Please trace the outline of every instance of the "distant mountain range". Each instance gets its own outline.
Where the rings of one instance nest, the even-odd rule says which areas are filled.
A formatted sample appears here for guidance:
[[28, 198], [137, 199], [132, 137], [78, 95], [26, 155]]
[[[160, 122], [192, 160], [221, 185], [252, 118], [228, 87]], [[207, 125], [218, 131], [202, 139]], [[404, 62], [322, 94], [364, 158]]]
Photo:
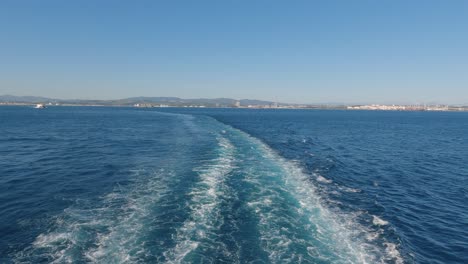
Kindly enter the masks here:
[[5, 95], [1, 95], [0, 98], [0, 102], [6, 102], [25, 103], [35, 103], [48, 102], [56, 99], [44, 98], [46, 97], [28, 96], [21, 96]]
[[[147, 104], [152, 105], [162, 104], [172, 106], [200, 105], [207, 106], [234, 106], [238, 101], [241, 106], [256, 105], [270, 105], [275, 104], [275, 102], [269, 101], [245, 99], [239, 100], [228, 98], [222, 98], [208, 99], [204, 98], [194, 99], [184, 99], [176, 97], [136, 97], [113, 100], [95, 100], [73, 99], [60, 99], [31, 96], [24, 96], [2, 95], [0, 97], [0, 103], [20, 103], [31, 104], [44, 103], [63, 104], [86, 105], [130, 106], [137, 104], [143, 105]], [[290, 105], [283, 103], [278, 103], [278, 105]]]

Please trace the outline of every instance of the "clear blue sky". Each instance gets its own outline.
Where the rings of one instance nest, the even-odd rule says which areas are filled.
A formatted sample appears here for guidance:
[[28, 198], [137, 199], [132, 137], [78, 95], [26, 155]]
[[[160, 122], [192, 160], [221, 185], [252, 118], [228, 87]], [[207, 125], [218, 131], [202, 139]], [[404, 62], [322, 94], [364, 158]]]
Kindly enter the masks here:
[[94, 1], [2, 0], [0, 4], [0, 94], [33, 95], [63, 98], [93, 98], [106, 99], [136, 96], [177, 96], [186, 98], [219, 97], [266, 99], [287, 102], [408, 102], [412, 103], [436, 101], [443, 103], [468, 103], [468, 0], [383, 1], [282, 1], [264, 0], [232, 1], [228, 0], [198, 1]]

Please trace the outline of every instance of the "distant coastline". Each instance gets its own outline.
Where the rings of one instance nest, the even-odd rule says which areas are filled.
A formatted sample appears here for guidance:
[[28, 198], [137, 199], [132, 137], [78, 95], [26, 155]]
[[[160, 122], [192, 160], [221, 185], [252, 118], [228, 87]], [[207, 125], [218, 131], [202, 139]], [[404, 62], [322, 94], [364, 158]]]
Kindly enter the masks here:
[[254, 109], [323, 109], [346, 110], [365, 110], [388, 111], [468, 111], [468, 105], [418, 104], [409, 105], [400, 104], [341, 104], [337, 103], [333, 104], [294, 104], [260, 100], [246, 99], [239, 100], [228, 98], [223, 98], [207, 99], [203, 98], [197, 99], [184, 99], [176, 97], [135, 97], [122, 99], [112, 100], [55, 99], [51, 98], [30, 96], [22, 96], [4, 95], [0, 97], [0, 106], [30, 106], [38, 104], [43, 104], [47, 106], [68, 106], [125, 107], [152, 108], [180, 107], [195, 108], [231, 108]]

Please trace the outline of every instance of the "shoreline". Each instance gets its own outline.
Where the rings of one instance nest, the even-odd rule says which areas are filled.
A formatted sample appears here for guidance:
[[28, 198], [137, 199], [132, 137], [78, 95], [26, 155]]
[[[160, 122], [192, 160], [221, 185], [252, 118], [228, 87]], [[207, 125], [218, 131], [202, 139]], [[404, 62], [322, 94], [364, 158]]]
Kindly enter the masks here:
[[[275, 107], [263, 106], [239, 106], [241, 107], [233, 106], [220, 106], [218, 107], [214, 106], [192, 105], [188, 105], [172, 106], [168, 105], [160, 106], [155, 105], [149, 106], [120, 105], [89, 104], [60, 104], [50, 105], [44, 104], [46, 108], [53, 107], [111, 107], [134, 108], [139, 108], [143, 109], [148, 108], [176, 108], [221, 109], [240, 109], [263, 110], [332, 110], [355, 111], [380, 111], [403, 112], [468, 112], [468, 107], [453, 107], [449, 106], [443, 109], [381, 109], [359, 108], [352, 106], [345, 105], [341, 106], [318, 106], [314, 105], [297, 107], [293, 106], [279, 106]], [[38, 104], [34, 103], [0, 103], [0, 106], [19, 106], [32, 107]]]

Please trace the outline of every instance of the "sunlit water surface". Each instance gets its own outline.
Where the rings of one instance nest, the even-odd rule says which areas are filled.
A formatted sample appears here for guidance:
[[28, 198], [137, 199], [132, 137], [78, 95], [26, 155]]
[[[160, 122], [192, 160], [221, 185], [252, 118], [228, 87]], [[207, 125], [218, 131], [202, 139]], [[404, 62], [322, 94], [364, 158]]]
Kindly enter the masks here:
[[468, 113], [395, 112], [286, 110], [200, 109], [161, 109], [54, 107], [39, 110], [28, 107], [0, 107], [0, 263], [266, 263], [468, 263], [468, 209], [466, 204], [468, 181]]

